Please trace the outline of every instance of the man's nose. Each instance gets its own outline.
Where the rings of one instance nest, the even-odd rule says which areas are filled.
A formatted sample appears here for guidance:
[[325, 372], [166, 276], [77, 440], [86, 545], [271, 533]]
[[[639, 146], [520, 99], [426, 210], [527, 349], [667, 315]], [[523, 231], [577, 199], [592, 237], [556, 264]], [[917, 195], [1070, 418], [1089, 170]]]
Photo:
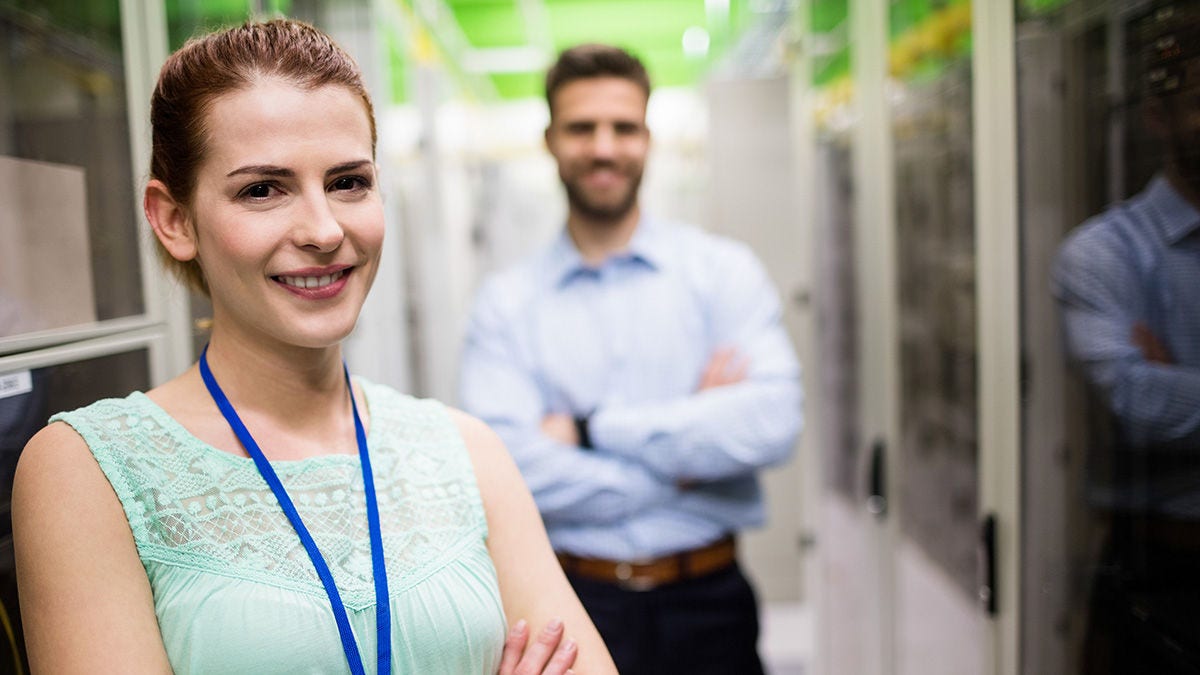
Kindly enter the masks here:
[[598, 157], [605, 158], [611, 157], [615, 154], [616, 142], [616, 136], [614, 130], [608, 127], [600, 126], [596, 131], [593, 140], [593, 154]]

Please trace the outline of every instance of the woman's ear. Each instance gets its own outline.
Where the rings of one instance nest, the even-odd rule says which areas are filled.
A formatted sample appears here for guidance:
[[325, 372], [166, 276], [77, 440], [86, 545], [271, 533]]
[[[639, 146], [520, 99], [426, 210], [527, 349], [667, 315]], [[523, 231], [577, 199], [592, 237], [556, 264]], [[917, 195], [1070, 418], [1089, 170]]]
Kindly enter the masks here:
[[157, 179], [151, 179], [144, 192], [143, 206], [146, 217], [149, 222], [156, 237], [167, 252], [175, 259], [184, 263], [197, 257], [197, 245], [193, 225], [188, 211], [172, 197], [164, 183]]

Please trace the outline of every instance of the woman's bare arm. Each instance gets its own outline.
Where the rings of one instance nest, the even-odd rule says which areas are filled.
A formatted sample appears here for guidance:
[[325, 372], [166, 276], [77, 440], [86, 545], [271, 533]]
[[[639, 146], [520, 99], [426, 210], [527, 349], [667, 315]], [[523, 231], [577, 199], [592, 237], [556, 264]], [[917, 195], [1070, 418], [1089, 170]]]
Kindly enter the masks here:
[[603, 642], [556, 560], [535, 504], [515, 464], [500, 440], [483, 422], [455, 410], [455, 420], [470, 452], [487, 515], [489, 531], [488, 545], [498, 576], [504, 608], [510, 623], [524, 619], [529, 628], [531, 650], [544, 627], [557, 618], [565, 625], [562, 641], [571, 640], [579, 647], [573, 670], [582, 674], [616, 673], [616, 669]]
[[12, 507], [17, 578], [24, 632], [31, 668], [34, 673], [167, 673], [171, 671], [156, 620], [150, 583], [140, 560], [121, 504], [81, 437], [65, 423], [54, 423], [36, 434], [23, 451], [15, 473]]

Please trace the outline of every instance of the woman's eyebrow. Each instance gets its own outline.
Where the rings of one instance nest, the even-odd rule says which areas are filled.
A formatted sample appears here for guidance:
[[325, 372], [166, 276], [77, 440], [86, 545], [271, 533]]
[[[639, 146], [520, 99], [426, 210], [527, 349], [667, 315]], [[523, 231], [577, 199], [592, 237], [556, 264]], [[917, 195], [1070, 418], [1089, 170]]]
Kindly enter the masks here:
[[[275, 177], [293, 177], [296, 172], [287, 168], [270, 165], [248, 165], [236, 169], [228, 173], [225, 177], [233, 177], [239, 175], [261, 175]], [[357, 169], [373, 163], [369, 160], [353, 160], [336, 165], [326, 170], [325, 174], [329, 175]]]
[[364, 160], [355, 160], [336, 165], [329, 168], [326, 172], [326, 176], [338, 173], [355, 170], [373, 164], [370, 160], [362, 159]]
[[238, 168], [228, 173], [227, 177], [249, 174], [256, 175], [264, 175], [276, 177], [289, 177], [294, 176], [294, 172], [290, 169], [269, 165], [251, 165]]

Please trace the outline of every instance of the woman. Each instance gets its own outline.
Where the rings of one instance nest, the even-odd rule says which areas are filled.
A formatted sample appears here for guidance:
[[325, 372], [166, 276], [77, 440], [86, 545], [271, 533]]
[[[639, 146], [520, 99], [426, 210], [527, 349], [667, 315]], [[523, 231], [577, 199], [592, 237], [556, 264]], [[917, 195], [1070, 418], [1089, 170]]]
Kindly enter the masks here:
[[[167, 266], [210, 296], [214, 310], [210, 342], [198, 365], [159, 387], [56, 416], [25, 448], [17, 470], [13, 509], [22, 611], [31, 666], [43, 672], [274, 672], [546, 673], [615, 671], [604, 647], [557, 565], [531, 498], [500, 442], [482, 423], [431, 401], [418, 401], [345, 373], [340, 344], [354, 325], [379, 263], [384, 225], [376, 174], [373, 111], [356, 66], [326, 35], [300, 22], [274, 21], [238, 27], [189, 42], [165, 63], [152, 99], [153, 153], [143, 206]], [[505, 617], [520, 619], [506, 635]], [[529, 625], [546, 627], [531, 640]]]

